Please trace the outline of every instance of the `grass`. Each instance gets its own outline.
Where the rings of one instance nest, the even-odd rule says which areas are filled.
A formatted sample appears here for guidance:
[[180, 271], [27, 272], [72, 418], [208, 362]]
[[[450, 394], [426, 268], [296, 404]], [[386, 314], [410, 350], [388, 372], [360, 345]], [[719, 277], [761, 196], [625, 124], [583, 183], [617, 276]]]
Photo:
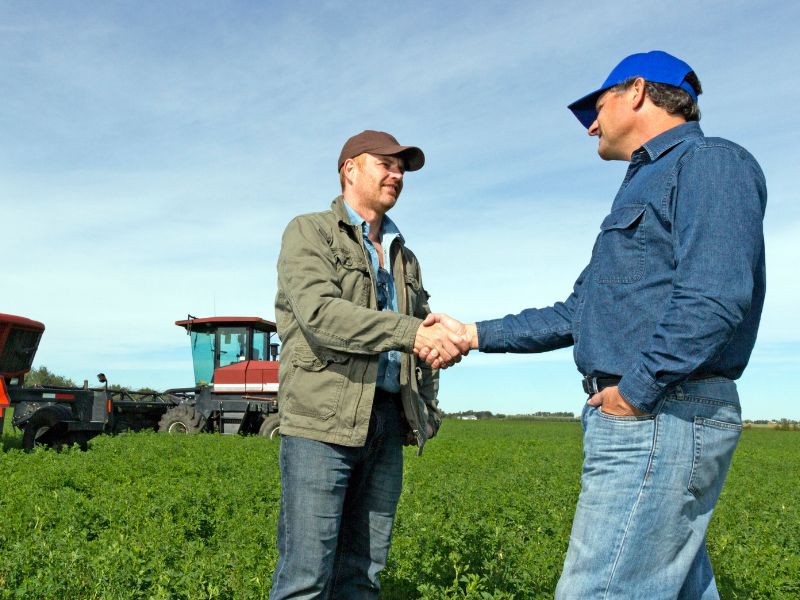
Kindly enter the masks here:
[[[261, 438], [205, 435], [179, 437], [149, 433], [94, 438], [88, 451], [22, 453], [20, 435], [10, 430], [7, 416], [0, 463], [4, 483], [0, 489], [0, 598], [244, 598], [266, 598], [277, 555], [274, 542], [279, 494], [277, 444]], [[394, 600], [417, 598], [522, 599], [551, 597], [561, 568], [580, 484], [581, 434], [578, 423], [513, 420], [468, 422], [449, 420], [421, 458], [407, 449], [404, 491], [400, 501], [389, 566], [383, 576], [383, 598]], [[744, 431], [729, 478], [707, 535], [722, 598], [800, 598], [800, 485], [800, 434], [751, 428]]]

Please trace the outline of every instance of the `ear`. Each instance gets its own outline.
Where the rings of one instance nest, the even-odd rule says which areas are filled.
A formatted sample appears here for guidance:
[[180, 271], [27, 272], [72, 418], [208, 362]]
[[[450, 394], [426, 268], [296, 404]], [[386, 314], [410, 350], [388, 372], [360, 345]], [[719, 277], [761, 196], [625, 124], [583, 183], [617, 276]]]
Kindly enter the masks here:
[[357, 171], [357, 166], [354, 159], [348, 157], [344, 162], [342, 167], [346, 180], [351, 181], [353, 180], [354, 173]]
[[643, 77], [637, 77], [630, 88], [631, 94], [631, 105], [634, 110], [638, 110], [643, 104], [646, 97], [646, 83]]

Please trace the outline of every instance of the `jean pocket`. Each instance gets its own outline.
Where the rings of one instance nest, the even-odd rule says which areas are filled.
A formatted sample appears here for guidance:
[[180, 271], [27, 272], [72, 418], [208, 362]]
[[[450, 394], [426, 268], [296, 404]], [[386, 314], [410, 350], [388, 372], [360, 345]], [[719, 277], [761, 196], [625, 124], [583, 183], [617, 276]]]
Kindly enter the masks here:
[[719, 495], [742, 429], [741, 423], [733, 423], [695, 416], [693, 425], [694, 445], [694, 457], [688, 487], [688, 491], [698, 499], [709, 494], [715, 498]]
[[597, 414], [602, 418], [609, 421], [624, 423], [632, 423], [650, 421], [656, 418], [654, 414], [632, 415], [615, 415], [607, 413], [602, 410], [602, 406], [597, 407]]

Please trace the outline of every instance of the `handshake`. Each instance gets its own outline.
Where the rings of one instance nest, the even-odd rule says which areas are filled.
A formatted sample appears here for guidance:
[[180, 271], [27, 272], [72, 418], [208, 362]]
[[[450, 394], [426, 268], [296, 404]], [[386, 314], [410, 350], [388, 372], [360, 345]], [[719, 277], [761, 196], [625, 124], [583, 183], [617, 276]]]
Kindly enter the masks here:
[[478, 341], [476, 324], [465, 324], [443, 313], [430, 313], [419, 327], [416, 335], [413, 352], [433, 368], [446, 368], [460, 362], [461, 358], [469, 353], [469, 349], [478, 349]]

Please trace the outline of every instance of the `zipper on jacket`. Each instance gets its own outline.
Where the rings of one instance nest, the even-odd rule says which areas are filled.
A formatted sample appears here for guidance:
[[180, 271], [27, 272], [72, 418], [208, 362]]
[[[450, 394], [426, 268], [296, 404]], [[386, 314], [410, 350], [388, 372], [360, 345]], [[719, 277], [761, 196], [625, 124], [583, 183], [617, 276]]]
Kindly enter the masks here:
[[423, 450], [424, 442], [421, 435], [420, 431], [417, 429], [413, 429], [412, 431], [416, 439], [418, 448], [417, 451], [417, 456], [421, 456]]

